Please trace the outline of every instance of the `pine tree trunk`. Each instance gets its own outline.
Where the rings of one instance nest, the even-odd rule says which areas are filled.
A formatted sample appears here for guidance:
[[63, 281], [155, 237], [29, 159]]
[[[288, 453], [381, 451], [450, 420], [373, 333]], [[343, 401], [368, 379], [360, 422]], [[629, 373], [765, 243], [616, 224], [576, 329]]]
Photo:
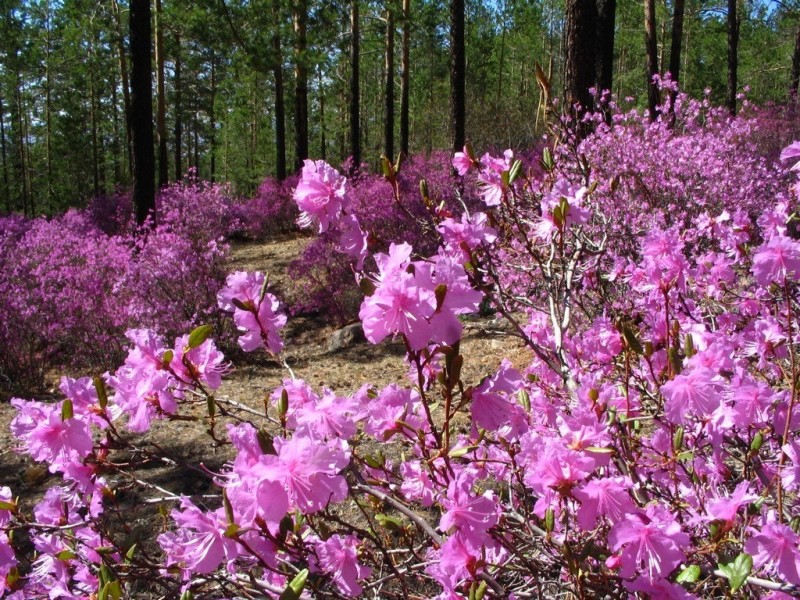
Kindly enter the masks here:
[[353, 161], [353, 169], [359, 168], [361, 161], [360, 101], [360, 39], [359, 16], [359, 0], [351, 0], [350, 7], [351, 34], [350, 39], [350, 50], [351, 66], [349, 90], [349, 107], [350, 151]]
[[386, 20], [385, 53], [385, 90], [384, 98], [385, 102], [384, 119], [384, 153], [391, 161], [394, 156], [394, 35], [395, 31], [394, 20], [394, 10], [391, 0], [387, 3]]
[[304, 160], [308, 158], [308, 75], [306, 51], [307, 47], [307, 0], [293, 0], [293, 11], [295, 66], [295, 91], [294, 106], [295, 128], [295, 144], [296, 148], [295, 165], [296, 171], [302, 167]]
[[[597, 27], [598, 15], [595, 0], [567, 0], [566, 11], [565, 38], [566, 53], [564, 83], [565, 110], [572, 111], [574, 105], [580, 105], [576, 117], [579, 121], [585, 112], [592, 109], [594, 99], [588, 90], [597, 83], [595, 45], [597, 37]], [[586, 135], [585, 127], [581, 126], [578, 131], [580, 136]]]
[[210, 169], [209, 180], [214, 183], [216, 174], [216, 122], [215, 107], [217, 87], [216, 56], [212, 53], [211, 59], [210, 88], [211, 97], [210, 97], [208, 114], [209, 118], [209, 139]]
[[410, 95], [410, 37], [411, 19], [410, 0], [402, 0], [403, 21], [402, 40], [402, 58], [400, 120], [400, 134], [401, 152], [408, 157], [409, 154], [409, 113], [410, 109], [409, 105]]
[[655, 0], [645, 0], [645, 33], [647, 64], [646, 71], [648, 99], [648, 108], [651, 121], [656, 119], [657, 115], [657, 107], [659, 103], [659, 92], [657, 87], [653, 81], [653, 77], [658, 74], [658, 55], [657, 50], [656, 27]]
[[182, 152], [182, 136], [183, 132], [182, 113], [182, 83], [181, 70], [182, 66], [180, 48], [180, 35], [176, 33], [176, 48], [175, 65], [173, 83], [175, 91], [174, 104], [175, 123], [174, 124], [174, 152], [175, 174], [175, 181], [181, 181], [183, 177]]
[[130, 87], [127, 59], [127, 55], [125, 50], [120, 11], [119, 6], [116, 0], [112, 0], [112, 10], [114, 17], [116, 32], [117, 48], [119, 60], [120, 75], [122, 84], [126, 131], [126, 154], [128, 162], [128, 170], [133, 176], [133, 156], [132, 145], [131, 116], [132, 112], [131, 108]]
[[136, 220], [139, 225], [143, 224], [152, 211], [155, 224], [155, 167], [151, 76], [152, 71], [150, 47], [151, 41], [150, 0], [130, 0], [131, 85], [131, 103], [130, 124], [133, 146], [133, 201]]
[[[671, 45], [670, 54], [669, 71], [672, 81], [678, 84], [680, 80], [681, 53], [683, 41], [683, 29], [685, 6], [685, 0], [674, 0], [673, 23], [671, 37]], [[677, 95], [677, 90], [670, 93], [670, 114], [674, 114], [674, 106]]]
[[9, 185], [8, 166], [6, 140], [5, 128], [4, 109], [2, 97], [0, 97], [0, 151], [2, 159], [3, 183], [3, 198], [6, 212], [10, 214], [12, 210], [11, 197], [11, 191]]
[[465, 46], [465, 0], [450, 0], [450, 106], [452, 151], [461, 151], [465, 143], [466, 110], [465, 101], [465, 71], [466, 67]]
[[597, 5], [598, 16], [596, 29], [597, 45], [596, 79], [598, 92], [609, 91], [613, 90], [613, 77], [616, 7], [616, 0], [598, 0]]
[[157, 126], [158, 154], [158, 186], [163, 187], [168, 185], [168, 163], [166, 117], [165, 76], [165, 58], [162, 16], [162, 0], [156, 0], [155, 27], [155, 48], [157, 71], [157, 116], [156, 120]]
[[287, 174], [286, 157], [285, 107], [281, 41], [279, 29], [280, 17], [280, 0], [273, 0], [272, 9], [275, 28], [272, 38], [272, 44], [274, 56], [273, 74], [275, 97], [275, 112], [276, 128], [275, 132], [276, 150], [276, 176], [279, 181], [285, 180]]
[[737, 80], [738, 62], [738, 51], [739, 29], [736, 0], [727, 0], [728, 9], [727, 26], [728, 26], [727, 47], [728, 77], [726, 106], [732, 115], [736, 114], [737, 99], [736, 99], [738, 84]]
[[790, 100], [797, 100], [798, 89], [800, 86], [800, 21], [798, 24], [792, 61], [790, 88]]

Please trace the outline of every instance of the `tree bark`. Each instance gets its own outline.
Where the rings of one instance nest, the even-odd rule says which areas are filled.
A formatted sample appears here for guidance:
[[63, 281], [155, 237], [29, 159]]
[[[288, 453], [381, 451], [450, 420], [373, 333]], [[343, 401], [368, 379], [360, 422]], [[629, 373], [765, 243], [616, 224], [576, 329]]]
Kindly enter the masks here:
[[737, 4], [736, 0], [728, 0], [727, 33], [727, 52], [728, 72], [727, 93], [726, 106], [732, 115], [736, 114], [737, 99], [736, 99], [738, 83], [737, 81], [739, 26], [737, 11]]
[[657, 107], [659, 103], [659, 91], [652, 78], [658, 74], [658, 63], [656, 29], [655, 0], [645, 0], [645, 34], [647, 65], [646, 68], [646, 81], [648, 96], [648, 109], [651, 122], [657, 118]]
[[182, 113], [182, 83], [181, 70], [182, 66], [180, 48], [180, 35], [176, 33], [176, 48], [175, 65], [173, 83], [175, 91], [174, 106], [175, 121], [174, 126], [174, 152], [175, 174], [175, 181], [181, 181], [183, 177], [182, 154], [182, 136], [183, 132]]
[[392, 161], [394, 154], [394, 36], [395, 30], [393, 1], [387, 1], [386, 22], [385, 51], [385, 90], [384, 98], [385, 102], [384, 109], [384, 153]]
[[131, 103], [130, 124], [133, 146], [133, 203], [137, 224], [142, 225], [151, 212], [155, 224], [155, 169], [151, 72], [151, 20], [150, 0], [130, 0], [131, 85]]
[[360, 167], [361, 159], [360, 102], [360, 39], [359, 16], [359, 0], [350, 0], [350, 17], [351, 25], [350, 48], [351, 68], [349, 90], [349, 107], [350, 151], [353, 162], [353, 169]]
[[12, 209], [11, 200], [11, 193], [9, 185], [7, 154], [5, 128], [4, 109], [2, 97], [0, 97], [0, 151], [2, 156], [3, 188], [4, 203], [6, 212], [10, 214]]
[[[673, 21], [671, 40], [669, 71], [672, 80], [676, 85], [680, 80], [681, 53], [683, 42], [683, 29], [685, 6], [685, 0], [674, 0]], [[677, 96], [677, 89], [670, 93], [670, 114], [674, 116], [674, 106]]]
[[400, 136], [401, 152], [408, 157], [409, 154], [409, 113], [410, 109], [409, 105], [410, 93], [410, 37], [411, 17], [410, 0], [402, 0], [402, 9], [403, 25], [402, 34], [401, 85], [400, 124]]
[[210, 97], [208, 114], [209, 118], [209, 143], [210, 165], [210, 173], [209, 178], [211, 182], [215, 182], [216, 170], [216, 119], [215, 108], [217, 84], [216, 57], [212, 50], [210, 65], [211, 70], [210, 77]]
[[294, 46], [295, 58], [295, 92], [294, 105], [296, 154], [294, 167], [298, 170], [302, 167], [304, 160], [308, 158], [308, 75], [306, 51], [307, 45], [307, 0], [294, 0], [293, 5]]
[[165, 78], [165, 58], [162, 16], [162, 0], [156, 0], [155, 25], [155, 48], [157, 71], [157, 116], [156, 120], [157, 126], [158, 154], [158, 187], [165, 187], [168, 183], [168, 163], [166, 117]]
[[609, 91], [613, 90], [613, 77], [615, 30], [616, 6], [616, 0], [597, 0], [597, 11], [598, 15], [596, 32], [597, 40], [596, 85], [598, 92]]
[[465, 71], [466, 67], [465, 46], [465, 0], [450, 0], [450, 106], [452, 151], [461, 151], [465, 143], [466, 110], [465, 101]]
[[128, 69], [127, 58], [122, 30], [121, 16], [119, 6], [117, 0], [112, 0], [112, 10], [114, 17], [116, 32], [117, 49], [119, 58], [120, 75], [122, 84], [126, 131], [126, 154], [129, 172], [133, 175], [132, 131], [131, 133], [131, 105], [129, 75]]
[[280, 0], [273, 0], [272, 9], [275, 28], [272, 38], [272, 44], [274, 56], [273, 74], [275, 97], [275, 113], [276, 127], [275, 131], [276, 145], [276, 178], [281, 181], [285, 179], [287, 174], [286, 153], [285, 108], [281, 41], [280, 34]]
[[800, 21], [799, 19], [796, 35], [792, 61], [790, 88], [790, 100], [797, 100], [798, 89], [800, 86]]
[[[585, 112], [592, 109], [594, 99], [588, 90], [596, 83], [597, 75], [596, 71], [595, 44], [597, 37], [598, 12], [595, 0], [567, 0], [566, 7], [565, 40], [566, 51], [564, 83], [564, 109], [571, 112], [574, 105], [579, 105], [576, 117], [579, 121]], [[586, 132], [584, 127], [579, 127], [579, 135], [583, 136]]]

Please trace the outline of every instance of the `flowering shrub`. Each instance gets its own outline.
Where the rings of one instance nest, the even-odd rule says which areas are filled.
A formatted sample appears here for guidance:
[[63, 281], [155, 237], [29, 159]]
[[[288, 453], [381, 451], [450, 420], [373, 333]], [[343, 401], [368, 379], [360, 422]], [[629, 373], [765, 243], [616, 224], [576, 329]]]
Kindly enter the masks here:
[[65, 365], [81, 368], [92, 365], [110, 368], [122, 358], [125, 329], [146, 326], [174, 335], [201, 321], [207, 322], [215, 316], [215, 296], [224, 279], [223, 263], [226, 250], [223, 238], [234, 226], [223, 187], [192, 182], [164, 189], [159, 197], [159, 225], [143, 236], [131, 231], [128, 199], [117, 195], [104, 214], [98, 204], [86, 211], [70, 211], [60, 218], [24, 221], [14, 216], [0, 219], [0, 346], [0, 387], [28, 389], [39, 384], [46, 369]]
[[[405, 344], [411, 382], [378, 389], [368, 384], [346, 397], [289, 376], [271, 395], [264, 414], [213, 394], [228, 367], [203, 325], [168, 346], [152, 331], [128, 331], [133, 347], [114, 376], [63, 381], [64, 400], [57, 404], [13, 400], [19, 412], [11, 426], [24, 451], [64, 478], [27, 516], [6, 487], [0, 494], [0, 588], [11, 597], [121, 597], [137, 578], [156, 580], [167, 597], [428, 597], [436, 600], [551, 597], [725, 598], [740, 591], [750, 597], [790, 598], [800, 587], [798, 442], [800, 371], [797, 355], [800, 243], [788, 234], [797, 201], [797, 188], [731, 215], [724, 199], [686, 208], [655, 205], [621, 225], [627, 207], [603, 204], [600, 184], [577, 146], [542, 157], [542, 173], [527, 171], [513, 154], [475, 156], [469, 148], [456, 155], [453, 166], [476, 180], [480, 209], [449, 214], [436, 203], [427, 203], [431, 250], [396, 242], [364, 261], [368, 228], [358, 217], [355, 188], [325, 163], [308, 161], [295, 193], [303, 225], [315, 228], [350, 261], [364, 294], [359, 313], [367, 339], [374, 343], [393, 335]], [[109, 533], [102, 513], [115, 508], [108, 470], [132, 478], [111, 456], [124, 447], [150, 459], [161, 458], [161, 449], [133, 442], [124, 430], [146, 432], [158, 419], [198, 420], [215, 444], [231, 443], [236, 457], [213, 473], [218, 492], [214, 499], [179, 496], [154, 485], [155, 501], [170, 505], [173, 527], [157, 536], [163, 558]], [[231, 274], [217, 302], [234, 317], [245, 351], [265, 350], [279, 359], [284, 318], [261, 273]], [[477, 311], [480, 301], [489, 302], [532, 353], [529, 365], [502, 364], [481, 381], [465, 381], [460, 315]], [[800, 159], [800, 141], [782, 152], [786, 172]], [[36, 553], [28, 555], [13, 533], [27, 531]], [[387, 168], [386, 179], [396, 195], [397, 174]], [[459, 434], [461, 413], [470, 415], [470, 428]], [[232, 417], [221, 432], [221, 416]]]

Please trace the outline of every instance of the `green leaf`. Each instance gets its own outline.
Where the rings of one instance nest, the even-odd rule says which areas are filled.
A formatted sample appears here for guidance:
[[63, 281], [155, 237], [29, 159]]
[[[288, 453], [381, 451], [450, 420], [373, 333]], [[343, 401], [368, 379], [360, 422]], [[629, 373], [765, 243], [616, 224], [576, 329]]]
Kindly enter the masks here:
[[403, 521], [399, 518], [381, 513], [375, 515], [376, 521], [382, 526], [388, 529], [398, 531], [403, 529], [404, 527]]
[[677, 428], [673, 436], [672, 441], [672, 446], [673, 452], [680, 452], [683, 445], [684, 433], [684, 429], [682, 426]]
[[213, 330], [213, 327], [209, 325], [201, 325], [196, 328], [190, 333], [187, 346], [190, 350], [198, 347], [206, 341]]
[[189, 590], [185, 590], [181, 595], [179, 599], [180, 600], [194, 600], [194, 598], [193, 593]]
[[438, 284], [434, 291], [436, 300], [436, 312], [438, 313], [441, 309], [445, 300], [448, 289], [446, 284]]
[[513, 183], [519, 175], [522, 169], [522, 162], [517, 159], [512, 165], [509, 174], [509, 183]]
[[213, 418], [216, 414], [216, 402], [213, 396], [209, 395], [206, 399], [208, 412], [209, 416]]
[[262, 452], [266, 455], [276, 455], [277, 453], [275, 449], [273, 437], [271, 435], [268, 431], [262, 428], [258, 430], [257, 435], [257, 440], [260, 448]]
[[104, 380], [100, 377], [94, 377], [93, 381], [98, 397], [99, 405], [101, 409], [105, 409], [108, 403], [108, 397], [106, 385]]
[[166, 369], [170, 365], [174, 357], [174, 351], [171, 349], [167, 349], [162, 356], [162, 364]]
[[370, 278], [364, 277], [359, 282], [359, 287], [362, 293], [367, 297], [371, 296], [376, 292], [376, 287], [374, 283]]
[[644, 351], [639, 341], [633, 328], [626, 323], [623, 323], [621, 327], [621, 333], [628, 348], [629, 348], [638, 354], [643, 354]]
[[755, 453], [759, 451], [763, 444], [764, 438], [762, 433], [759, 430], [755, 435], [750, 445], [750, 450]]
[[11, 501], [1, 501], [0, 499], [0, 510], [7, 510], [12, 511], [16, 510], [17, 506], [15, 502]]
[[541, 163], [542, 161], [542, 165], [546, 171], [550, 171], [554, 168], [553, 158], [549, 148], [544, 148]]
[[287, 586], [281, 594], [278, 600], [299, 600], [307, 579], [309, 573], [308, 569], [304, 569], [298, 573]]
[[69, 419], [73, 418], [74, 414], [72, 401], [69, 399], [65, 399], [62, 405], [61, 416], [63, 422]]
[[740, 553], [732, 563], [718, 565], [720, 570], [729, 581], [731, 588], [731, 592], [734, 593], [746, 583], [748, 577], [752, 571], [753, 561], [751, 556], [746, 553]]
[[72, 551], [67, 549], [63, 550], [55, 555], [56, 559], [64, 561], [70, 560], [78, 556]]
[[694, 583], [698, 581], [701, 574], [701, 568], [697, 565], [688, 565], [677, 575], [676, 580], [679, 583]]
[[555, 523], [555, 514], [553, 508], [547, 508], [545, 514], [545, 529], [548, 533], [552, 533], [554, 529]]
[[135, 555], [135, 553], [137, 546], [136, 542], [130, 546], [130, 547], [127, 552], [126, 551], [125, 557], [127, 561], [132, 561], [132, 560]]

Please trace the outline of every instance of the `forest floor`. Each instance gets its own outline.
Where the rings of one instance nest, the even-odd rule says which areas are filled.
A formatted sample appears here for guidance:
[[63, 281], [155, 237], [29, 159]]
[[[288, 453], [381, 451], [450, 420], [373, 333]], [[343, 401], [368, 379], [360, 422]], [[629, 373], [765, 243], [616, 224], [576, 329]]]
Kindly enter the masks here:
[[[169, 495], [218, 496], [209, 471], [217, 472], [235, 455], [230, 445], [214, 446], [206, 431], [206, 401], [200, 401], [181, 412], [198, 418], [194, 420], [155, 420], [152, 430], [143, 436], [127, 435], [139, 452], [126, 451], [112, 460], [132, 462], [128, 475], [113, 474], [111, 484], [117, 489], [116, 504], [127, 513], [128, 519], [140, 524], [152, 534], [154, 511], [147, 499]], [[368, 381], [379, 388], [391, 383], [405, 385], [410, 383], [403, 344], [395, 339], [377, 345], [361, 342], [336, 351], [329, 351], [329, 341], [336, 328], [325, 323], [321, 317], [290, 317], [282, 334], [286, 343], [283, 357], [296, 376], [305, 380], [319, 393], [324, 385], [339, 395], [352, 394]], [[285, 367], [263, 353], [233, 353], [236, 364], [215, 395], [221, 406], [230, 408], [229, 400], [242, 408], [233, 410], [234, 419], [218, 418], [216, 430], [224, 440], [224, 423], [233, 420], [248, 420], [258, 427], [270, 427], [263, 418], [266, 403], [273, 392], [289, 374]], [[517, 339], [508, 335], [500, 322], [490, 317], [466, 319], [461, 349], [465, 359], [462, 375], [465, 385], [476, 385], [482, 378], [495, 372], [503, 357], [508, 357], [517, 367], [524, 367], [530, 356]], [[8, 428], [15, 411], [8, 403], [0, 403], [0, 486], [10, 486], [22, 499], [23, 507], [30, 507], [48, 489], [60, 479], [48, 473], [46, 465], [34, 464], [19, 452]], [[287, 266], [302, 250], [309, 238], [288, 236], [265, 242], [237, 242], [233, 244], [229, 270], [260, 270], [270, 273], [270, 280], [278, 292], [287, 284]], [[155, 449], [165, 450], [175, 463], [155, 460], [141, 464], [139, 460]], [[47, 385], [56, 400], [60, 374], [54, 373]], [[469, 428], [468, 414], [458, 419], [463, 428]], [[142, 490], [141, 482], [145, 480], [158, 487]], [[274, 417], [275, 411], [270, 402], [269, 411]], [[212, 506], [219, 503], [218, 499], [208, 501]], [[203, 464], [201, 468], [186, 466]], [[161, 518], [161, 528], [167, 523]]]

